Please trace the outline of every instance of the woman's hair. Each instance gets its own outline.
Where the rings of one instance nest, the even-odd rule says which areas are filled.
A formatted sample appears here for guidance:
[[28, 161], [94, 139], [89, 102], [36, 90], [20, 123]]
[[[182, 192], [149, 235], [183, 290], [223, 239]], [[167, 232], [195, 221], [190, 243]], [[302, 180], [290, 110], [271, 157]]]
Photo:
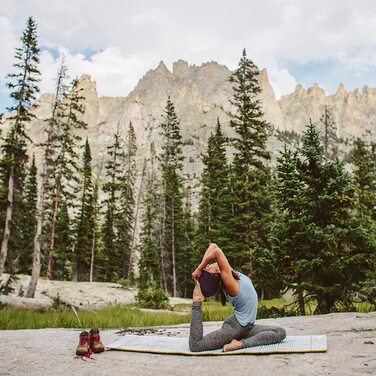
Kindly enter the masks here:
[[205, 297], [215, 296], [220, 284], [221, 279], [219, 273], [211, 273], [205, 270], [203, 270], [199, 280], [200, 285], [202, 293]]
[[[227, 300], [225, 290], [225, 288], [221, 279], [219, 286], [219, 288], [220, 298], [222, 306], [226, 306]], [[237, 272], [233, 270], [232, 269], [232, 274], [235, 280], [240, 280], [240, 274]]]

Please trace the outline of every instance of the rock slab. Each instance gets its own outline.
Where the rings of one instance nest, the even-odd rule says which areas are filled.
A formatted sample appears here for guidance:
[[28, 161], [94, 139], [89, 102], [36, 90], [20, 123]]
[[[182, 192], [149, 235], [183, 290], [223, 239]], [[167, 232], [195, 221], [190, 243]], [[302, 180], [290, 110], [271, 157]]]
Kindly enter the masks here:
[[[203, 357], [197, 358], [184, 356], [143, 354], [118, 351], [108, 351], [94, 355], [95, 360], [74, 359], [80, 330], [62, 329], [20, 330], [0, 331], [0, 375], [91, 375], [151, 375], [155, 376], [180, 375], [256, 375], [291, 376], [300, 375], [336, 375], [347, 376], [376, 374], [376, 312], [365, 314], [347, 313], [262, 320], [258, 320], [258, 324], [279, 325], [284, 327], [289, 335], [327, 334], [329, 350], [325, 353], [287, 354], [275, 354], [263, 356], [249, 356]], [[189, 324], [179, 326], [154, 328], [153, 334], [187, 337], [189, 333]], [[120, 338], [119, 330], [105, 330], [101, 332], [104, 343], [108, 344]], [[216, 330], [222, 323], [205, 323], [205, 332]]]

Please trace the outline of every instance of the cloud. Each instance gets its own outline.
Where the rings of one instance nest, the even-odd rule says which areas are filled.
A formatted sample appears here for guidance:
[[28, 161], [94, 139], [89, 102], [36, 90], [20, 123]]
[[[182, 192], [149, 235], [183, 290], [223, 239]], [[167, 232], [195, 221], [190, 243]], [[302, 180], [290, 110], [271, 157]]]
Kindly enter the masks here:
[[0, 47], [2, 52], [2, 56], [0, 60], [0, 77], [4, 77], [8, 73], [10, 72], [12, 66], [13, 56], [13, 49], [17, 42], [17, 41], [13, 33], [10, 20], [4, 16], [0, 16]]
[[268, 69], [269, 79], [270, 83], [274, 90], [277, 100], [283, 95], [290, 93], [294, 90], [297, 84], [296, 80], [290, 73], [287, 69], [280, 69], [275, 66]]
[[[53, 51], [64, 52], [71, 76], [88, 73], [97, 81], [99, 93], [106, 95], [126, 95], [148, 69], [153, 69], [161, 59], [169, 66], [178, 59], [183, 59], [194, 65], [213, 60], [226, 65], [231, 69], [236, 68], [243, 48], [247, 49], [248, 55], [259, 67], [268, 69], [270, 79], [277, 96], [289, 93], [298, 79], [307, 82], [312, 79], [309, 72], [299, 68], [317, 64], [330, 67], [335, 66], [337, 72], [345, 74], [343, 78], [336, 74], [331, 76], [325, 73], [325, 69], [318, 71], [314, 81], [327, 87], [337, 87], [340, 81], [355, 83], [360, 76], [364, 80], [364, 72], [376, 69], [374, 29], [376, 29], [376, 2], [372, 0], [353, 1], [349, 0], [269, 0], [262, 2], [239, 0], [233, 3], [223, 0], [193, 0], [189, 2], [162, 0], [140, 0], [136, 2], [120, 0], [105, 2], [93, 0], [77, 0], [73, 3], [56, 0], [23, 0], [2, 0], [2, 14], [0, 18], [0, 46], [2, 53], [0, 64], [0, 74], [8, 72], [13, 56], [13, 49], [29, 14], [37, 19], [40, 44], [45, 47], [42, 57], [43, 90], [51, 87], [58, 63]], [[308, 74], [302, 78], [297, 72]]]
[[134, 88], [138, 81], [146, 72], [150, 68], [150, 64], [155, 63], [152, 55], [138, 55], [124, 56], [117, 47], [109, 47], [101, 51], [94, 54], [87, 58], [82, 54], [73, 54], [68, 50], [64, 48], [60, 49], [56, 57], [49, 51], [46, 50], [41, 53], [41, 68], [43, 80], [40, 85], [42, 92], [53, 92], [57, 71], [63, 55], [68, 69], [68, 73], [71, 78], [75, 78], [80, 76], [85, 73], [90, 75], [96, 80], [99, 95], [103, 96], [126, 96]]

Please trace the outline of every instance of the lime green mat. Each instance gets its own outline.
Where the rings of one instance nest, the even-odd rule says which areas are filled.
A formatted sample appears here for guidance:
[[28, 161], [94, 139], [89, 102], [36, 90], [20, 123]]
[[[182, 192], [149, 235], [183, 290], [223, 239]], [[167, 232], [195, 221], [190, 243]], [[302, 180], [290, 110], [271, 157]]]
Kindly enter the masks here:
[[105, 347], [109, 349], [137, 352], [177, 355], [189, 355], [193, 356], [202, 355], [218, 355], [251, 354], [293, 353], [318, 352], [323, 352], [327, 351], [327, 340], [325, 335], [297, 336], [287, 336], [283, 341], [274, 344], [250, 347], [228, 352], [222, 352], [221, 349], [201, 352], [190, 352], [188, 344], [188, 338], [169, 337], [163, 336], [135, 335], [125, 335], [118, 340]]

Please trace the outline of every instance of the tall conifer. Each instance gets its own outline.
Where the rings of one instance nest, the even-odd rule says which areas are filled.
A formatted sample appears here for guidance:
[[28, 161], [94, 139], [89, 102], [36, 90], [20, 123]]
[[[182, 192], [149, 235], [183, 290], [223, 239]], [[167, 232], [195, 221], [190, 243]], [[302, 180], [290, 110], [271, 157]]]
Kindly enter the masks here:
[[24, 201], [22, 213], [22, 225], [20, 226], [21, 240], [19, 245], [18, 256], [19, 260], [18, 265], [18, 271], [21, 273], [30, 274], [32, 267], [33, 246], [32, 248], [37, 222], [37, 198], [38, 194], [37, 181], [37, 170], [35, 162], [35, 156], [33, 155], [32, 161], [29, 167], [25, 183], [24, 196]]
[[270, 124], [265, 121], [259, 97], [261, 90], [259, 82], [259, 69], [246, 55], [245, 49], [238, 68], [229, 79], [233, 83], [234, 97], [232, 101], [236, 111], [230, 122], [230, 126], [235, 130], [236, 136], [231, 140], [235, 150], [233, 162], [234, 179], [233, 184], [234, 220], [232, 232], [235, 236], [233, 247], [234, 252], [233, 267], [253, 275], [253, 263], [258, 260], [251, 260], [251, 251], [256, 248], [269, 249], [268, 238], [271, 208], [270, 187], [270, 170], [269, 165], [270, 155], [266, 148], [266, 142], [271, 128]]
[[7, 110], [15, 112], [10, 118], [11, 124], [11, 128], [2, 145], [3, 154], [2, 167], [3, 185], [6, 191], [7, 202], [6, 205], [6, 215], [4, 219], [4, 228], [0, 253], [0, 279], [3, 272], [8, 250], [8, 243], [11, 236], [11, 225], [13, 214], [22, 198], [23, 182], [25, 175], [25, 165], [27, 161], [27, 157], [26, 150], [29, 139], [25, 131], [25, 125], [32, 120], [35, 116], [31, 111], [34, 102], [39, 91], [38, 83], [40, 73], [38, 69], [39, 59], [39, 50], [37, 38], [37, 25], [31, 16], [27, 21], [26, 28], [22, 35], [21, 40], [22, 45], [15, 50], [15, 62], [14, 66], [17, 72], [8, 75], [9, 81], [6, 86], [12, 91], [10, 95], [15, 104]]
[[182, 180], [181, 176], [183, 156], [182, 153], [182, 144], [180, 132], [180, 125], [175, 112], [175, 108], [170, 98], [168, 98], [161, 126], [161, 134], [163, 141], [160, 157], [162, 173], [162, 185], [163, 225], [163, 242], [162, 246], [168, 256], [170, 263], [170, 269], [171, 273], [165, 273], [172, 275], [172, 280], [168, 282], [173, 296], [177, 296], [177, 261], [177, 255], [179, 252], [180, 241], [182, 236], [181, 226], [182, 214]]
[[353, 188], [349, 175], [345, 172], [343, 164], [338, 161], [332, 162], [325, 161], [325, 153], [315, 126], [311, 122], [303, 136], [303, 145], [299, 152], [301, 157], [298, 159], [286, 150], [278, 165], [278, 205], [281, 213], [276, 218], [272, 233], [272, 242], [281, 264], [280, 270], [285, 280], [297, 292], [302, 313], [304, 313], [304, 301], [303, 290], [308, 297], [317, 299], [317, 313], [327, 313], [335, 309], [336, 302], [340, 302], [346, 307], [351, 306], [351, 296], [360, 289], [360, 283], [366, 278], [371, 266], [371, 256], [375, 251], [375, 242], [371, 231], [355, 218], [352, 211], [354, 207]]
[[62, 119], [59, 125], [59, 131], [56, 137], [56, 143], [58, 150], [57, 156], [55, 162], [56, 173], [53, 188], [53, 199], [50, 223], [49, 246], [49, 251], [47, 271], [47, 275], [49, 279], [53, 279], [54, 267], [55, 244], [56, 234], [56, 223], [60, 208], [60, 204], [64, 198], [66, 204], [70, 207], [73, 205], [72, 201], [74, 197], [73, 191], [77, 185], [78, 158], [77, 149], [78, 144], [82, 137], [75, 130], [86, 129], [87, 125], [81, 118], [85, 111], [83, 102], [84, 98], [78, 80], [73, 80], [70, 90], [66, 93], [66, 107], [60, 115]]
[[[183, 197], [184, 203], [182, 215], [182, 225], [181, 223], [182, 239], [181, 244], [178, 250], [177, 258], [178, 262], [177, 264], [178, 280], [178, 287], [179, 295], [183, 297], [191, 297], [192, 291], [192, 271], [197, 267], [198, 263], [196, 263], [198, 254], [206, 246], [201, 243], [199, 249], [195, 248], [196, 244], [195, 239], [195, 233], [197, 233], [197, 229], [195, 227], [195, 222], [193, 216], [191, 199], [192, 201], [191, 192], [191, 187], [188, 186], [183, 188]], [[202, 258], [202, 253], [200, 255]]]
[[88, 138], [86, 138], [83, 155], [82, 172], [82, 177], [78, 194], [79, 203], [75, 221], [75, 258], [77, 278], [78, 281], [89, 281], [92, 250], [94, 238], [95, 225], [94, 210], [94, 189], [92, 181], [91, 154]]
[[335, 120], [334, 115], [332, 109], [327, 106], [325, 106], [323, 115], [320, 120], [323, 129], [322, 134], [323, 143], [325, 156], [325, 160], [335, 160], [338, 154], [338, 144], [337, 129]]
[[64, 198], [60, 204], [60, 207], [56, 222], [55, 257], [54, 278], [60, 280], [67, 280], [72, 278], [72, 272], [74, 269], [74, 258], [72, 250], [73, 236], [72, 224], [69, 215], [67, 203]]
[[358, 138], [354, 143], [354, 146], [351, 154], [354, 165], [354, 169], [353, 173], [356, 192], [357, 208], [360, 217], [370, 217], [376, 220], [376, 162], [374, 158], [372, 145], [368, 146], [364, 141]]
[[37, 222], [33, 242], [33, 259], [32, 274], [27, 293], [27, 297], [33, 297], [35, 293], [37, 282], [40, 274], [41, 264], [40, 260], [41, 256], [42, 240], [43, 230], [45, 229], [46, 209], [52, 211], [52, 188], [51, 179], [54, 174], [55, 141], [59, 128], [60, 113], [64, 111], [64, 106], [63, 101], [66, 89], [67, 89], [65, 81], [67, 77], [67, 69], [63, 59], [58, 71], [56, 83], [54, 103], [51, 116], [47, 121], [45, 131], [46, 135], [46, 139], [43, 145], [43, 156], [40, 180], [40, 184], [37, 211]]
[[102, 228], [102, 250], [105, 266], [102, 277], [106, 280], [115, 281], [119, 279], [122, 265], [122, 256], [116, 246], [116, 220], [119, 209], [119, 201], [121, 186], [121, 182], [119, 179], [123, 172], [122, 157], [122, 146], [120, 140], [120, 135], [118, 128], [114, 136], [114, 141], [107, 149], [108, 160], [105, 166], [107, 180], [102, 189], [106, 196], [103, 202], [105, 207], [104, 222]]
[[116, 245], [120, 259], [121, 257], [120, 263], [122, 270], [119, 270], [123, 279], [133, 275], [133, 265], [131, 265], [132, 254], [134, 250], [132, 248], [132, 240], [134, 224], [135, 194], [136, 166], [135, 156], [137, 151], [136, 138], [132, 123], [130, 123], [128, 128], [126, 144], [122, 152], [122, 172], [119, 178], [119, 210], [116, 216], [116, 220], [115, 224], [117, 236], [116, 241]]
[[230, 251], [228, 234], [230, 230], [228, 226], [228, 220], [231, 216], [231, 209], [229, 191], [229, 169], [227, 161], [226, 148], [227, 138], [223, 135], [219, 119], [218, 118], [215, 133], [209, 137], [207, 151], [202, 157], [204, 168], [201, 178], [201, 187], [199, 209], [199, 233], [203, 245], [213, 242], [217, 243], [226, 250], [226, 254], [229, 258], [231, 263], [233, 256]]
[[140, 250], [139, 271], [138, 286], [140, 290], [147, 288], [149, 282], [151, 282], [155, 285], [162, 286], [160, 256], [158, 246], [158, 223], [158, 202], [160, 198], [159, 191], [159, 181], [157, 180], [155, 163], [156, 156], [154, 144], [152, 142], [150, 149], [149, 166], [146, 174], [144, 195], [143, 196], [143, 205], [144, 209], [142, 219], [142, 227], [140, 237]]

